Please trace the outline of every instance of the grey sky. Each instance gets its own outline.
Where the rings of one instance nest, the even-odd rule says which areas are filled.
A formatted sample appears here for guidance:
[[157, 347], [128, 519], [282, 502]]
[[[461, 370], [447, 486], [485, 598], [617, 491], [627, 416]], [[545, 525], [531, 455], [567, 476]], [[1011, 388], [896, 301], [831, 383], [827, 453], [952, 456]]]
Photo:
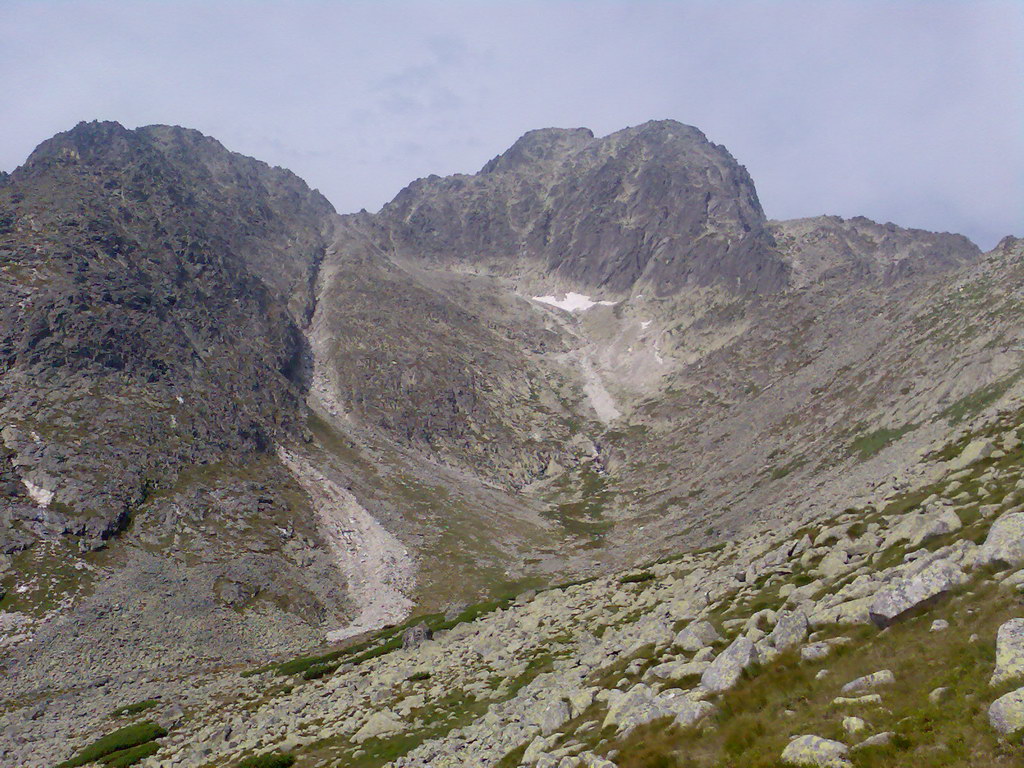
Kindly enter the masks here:
[[130, 127], [153, 123], [184, 124], [214, 136], [231, 149], [292, 169], [327, 196], [339, 210], [377, 209], [416, 176], [474, 171], [527, 130], [547, 126], [588, 126], [600, 135], [653, 118], [672, 118], [697, 126], [749, 168], [768, 216], [784, 218], [830, 213], [966, 233], [987, 249], [1006, 233], [1024, 234], [1024, 1], [765, 2], [334, 2], [59, 2], [3, 0], [0, 10], [0, 168], [11, 171], [42, 140], [85, 119], [115, 119]]

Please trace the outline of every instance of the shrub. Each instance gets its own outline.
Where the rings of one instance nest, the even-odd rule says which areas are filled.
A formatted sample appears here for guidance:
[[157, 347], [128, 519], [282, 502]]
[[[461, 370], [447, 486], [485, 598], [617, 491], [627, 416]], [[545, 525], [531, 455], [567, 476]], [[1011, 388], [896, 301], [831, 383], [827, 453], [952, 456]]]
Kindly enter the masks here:
[[58, 768], [76, 768], [92, 762], [96, 762], [107, 756], [120, 751], [140, 746], [166, 735], [167, 731], [159, 725], [150, 721], [144, 721], [115, 731], [101, 738], [84, 748], [75, 756], [59, 765]]
[[283, 753], [269, 753], [245, 758], [239, 763], [238, 768], [288, 768], [294, 764], [296, 759], [294, 755]]
[[649, 581], [655, 578], [653, 573], [646, 571], [645, 571], [634, 574], [630, 574], [619, 579], [619, 583], [622, 584], [641, 583]]
[[101, 763], [112, 768], [126, 768], [139, 762], [145, 758], [155, 754], [159, 751], [160, 747], [157, 743], [152, 741], [127, 749], [118, 751], [100, 759]]

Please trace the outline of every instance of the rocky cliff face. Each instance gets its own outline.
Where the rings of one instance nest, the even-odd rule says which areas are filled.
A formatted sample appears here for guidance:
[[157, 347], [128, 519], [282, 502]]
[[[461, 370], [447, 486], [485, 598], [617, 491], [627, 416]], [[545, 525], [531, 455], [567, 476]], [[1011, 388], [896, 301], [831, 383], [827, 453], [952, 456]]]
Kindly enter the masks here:
[[414, 182], [384, 208], [378, 219], [398, 257], [487, 267], [501, 274], [541, 273], [572, 286], [599, 289], [614, 295], [645, 290], [668, 296], [688, 286], [720, 285], [734, 291], [764, 293], [779, 290], [787, 284], [789, 270], [777, 254], [750, 177], [723, 147], [710, 143], [698, 129], [672, 121], [656, 121], [596, 139], [587, 129], [566, 130], [548, 129], [530, 132], [473, 176], [432, 177]]
[[[275, 436], [296, 427], [307, 375], [308, 357], [297, 321], [309, 312], [311, 279], [324, 249], [331, 206], [291, 174], [230, 153], [213, 140], [185, 129], [158, 127], [129, 131], [114, 123], [83, 124], [42, 144], [0, 189], [2, 271], [0, 275], [0, 410], [4, 443], [25, 485], [33, 484], [50, 500], [43, 525], [70, 527], [88, 538], [107, 537], [126, 523], [127, 510], [185, 466], [222, 460], [226, 455], [269, 450]], [[26, 491], [14, 484], [6, 501], [24, 505]]]

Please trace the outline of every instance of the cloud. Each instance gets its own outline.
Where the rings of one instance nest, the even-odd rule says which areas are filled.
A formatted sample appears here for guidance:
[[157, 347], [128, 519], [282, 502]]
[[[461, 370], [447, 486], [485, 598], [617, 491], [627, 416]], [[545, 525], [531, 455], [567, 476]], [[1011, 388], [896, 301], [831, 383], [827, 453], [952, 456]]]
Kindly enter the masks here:
[[588, 126], [600, 135], [653, 118], [672, 118], [696, 125], [749, 167], [768, 215], [783, 218], [829, 213], [863, 215], [908, 226], [963, 231], [986, 247], [1019, 227], [1024, 204], [1024, 87], [1019, 76], [1024, 57], [1024, 3], [1008, 2], [796, 2], [419, 2], [28, 2], [7, 0], [0, 21], [0, 73], [6, 89], [0, 108], [0, 168], [12, 169], [43, 139], [86, 118], [115, 119], [130, 126], [161, 122], [189, 125], [217, 137], [230, 148], [290, 168], [325, 193], [340, 210], [376, 209], [417, 176], [474, 171], [527, 130], [546, 126]]

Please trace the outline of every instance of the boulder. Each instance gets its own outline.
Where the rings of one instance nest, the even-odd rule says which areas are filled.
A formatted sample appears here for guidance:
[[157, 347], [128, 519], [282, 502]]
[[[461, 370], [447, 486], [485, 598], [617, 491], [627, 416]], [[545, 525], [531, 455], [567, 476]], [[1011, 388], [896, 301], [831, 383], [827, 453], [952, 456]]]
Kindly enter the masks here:
[[996, 644], [996, 666], [990, 681], [991, 686], [998, 685], [1006, 681], [1024, 676], [1024, 619], [1019, 618], [1010, 620], [1001, 625], [997, 633]]
[[1024, 512], [1005, 514], [994, 522], [985, 541], [978, 552], [975, 562], [975, 567], [994, 565], [1005, 567], [1014, 567], [1024, 564]]
[[825, 642], [816, 642], [808, 645], [801, 649], [801, 658], [805, 661], [817, 661], [825, 658], [831, 653], [831, 645]]
[[874, 747], [881, 747], [889, 745], [892, 741], [896, 734], [890, 731], [879, 733], [867, 738], [852, 747], [853, 751]]
[[778, 619], [768, 639], [775, 649], [781, 652], [797, 646], [807, 638], [809, 626], [807, 616], [803, 611], [798, 610], [791, 613], [782, 614]]
[[1024, 728], [1024, 688], [1019, 688], [995, 700], [989, 707], [988, 715], [991, 726], [1000, 733], [1007, 734], [1016, 732]]
[[389, 735], [400, 732], [405, 726], [393, 713], [387, 710], [382, 710], [371, 715], [366, 723], [352, 736], [352, 740], [358, 743], [371, 739]]
[[674, 722], [677, 726], [686, 727], [693, 725], [713, 713], [716, 708], [709, 702], [689, 699], [684, 696], [677, 696], [673, 699], [669, 699], [664, 703], [676, 713]]
[[958, 566], [947, 560], [939, 560], [932, 563], [915, 575], [898, 579], [893, 583], [883, 588], [874, 596], [869, 609], [869, 616], [872, 622], [880, 628], [886, 627], [918, 610], [923, 609], [935, 603], [952, 588], [965, 582], [967, 578]]
[[405, 630], [402, 636], [402, 648], [414, 648], [433, 638], [433, 633], [429, 626], [422, 622]]
[[880, 671], [858, 678], [842, 686], [840, 693], [847, 694], [858, 693], [871, 690], [884, 685], [890, 685], [895, 682], [895, 678], [891, 670], [880, 670]]
[[845, 732], [849, 735], [854, 735], [862, 731], [867, 727], [867, 723], [861, 718], [854, 716], [846, 716], [842, 722], [842, 726]]
[[545, 707], [541, 715], [540, 723], [541, 735], [548, 736], [558, 731], [567, 721], [571, 719], [571, 714], [569, 704], [565, 701], [560, 699], [549, 704]]
[[649, 670], [648, 674], [654, 677], [665, 680], [681, 680], [691, 676], [700, 676], [710, 664], [707, 662], [685, 661], [673, 661], [657, 665], [653, 667]]
[[792, 740], [782, 753], [781, 760], [785, 763], [795, 766], [814, 768], [852, 768], [852, 764], [848, 758], [848, 748], [842, 743], [826, 739], [813, 735], [801, 735]]
[[993, 441], [986, 438], [978, 438], [969, 443], [963, 450], [960, 455], [947, 463], [947, 465], [951, 471], [957, 471], [965, 468], [979, 460], [988, 457], [995, 448]]
[[742, 636], [731, 643], [729, 647], [715, 658], [701, 676], [701, 687], [710, 692], [717, 693], [730, 689], [737, 683], [744, 669], [758, 663], [759, 659], [755, 645], [749, 638]]
[[622, 733], [627, 733], [637, 726], [665, 717], [675, 716], [675, 712], [665, 706], [647, 685], [638, 684], [625, 693], [612, 692], [609, 704], [608, 712], [603, 723], [603, 727], [614, 726]]
[[710, 645], [721, 638], [709, 621], [699, 620], [689, 624], [674, 637], [673, 645], [685, 651], [696, 652]]

